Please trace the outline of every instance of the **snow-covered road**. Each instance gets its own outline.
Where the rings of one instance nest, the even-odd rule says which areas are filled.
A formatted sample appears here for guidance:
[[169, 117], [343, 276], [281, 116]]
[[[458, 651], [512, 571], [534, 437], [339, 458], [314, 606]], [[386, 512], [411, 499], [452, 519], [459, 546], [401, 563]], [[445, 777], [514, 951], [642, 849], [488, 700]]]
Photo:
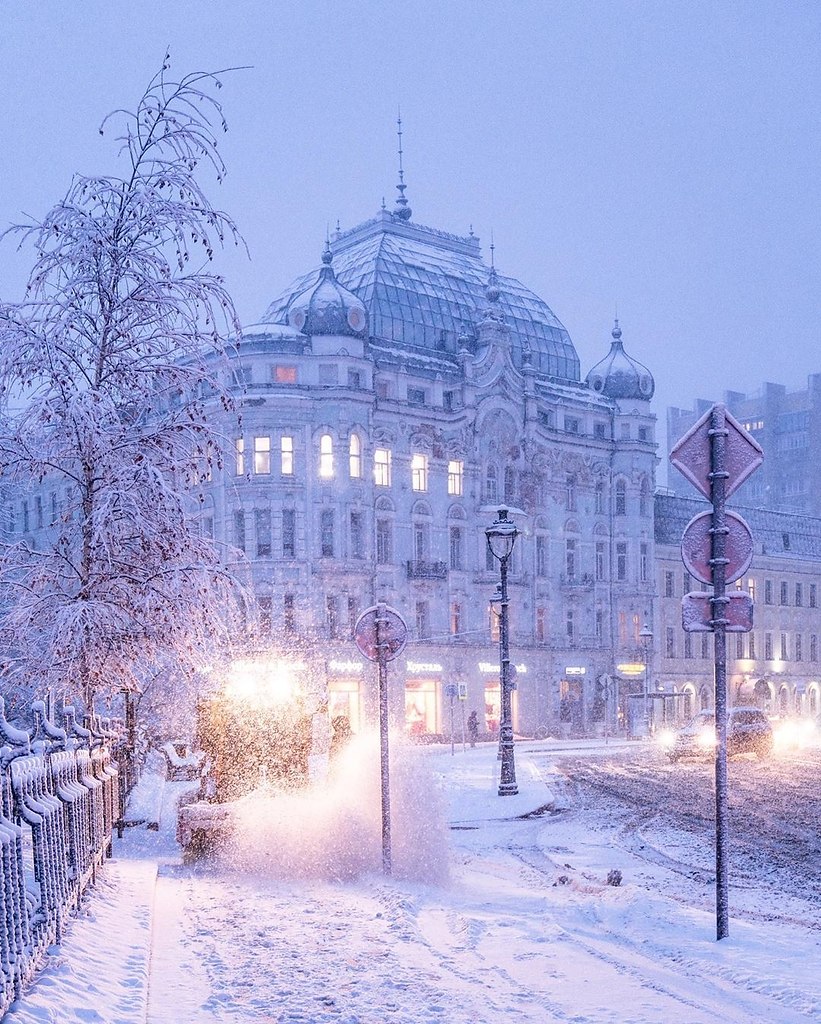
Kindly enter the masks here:
[[[572, 750], [544, 743], [517, 746], [520, 796], [496, 797], [493, 749], [424, 751], [397, 780], [397, 843], [414, 835], [423, 854], [419, 862], [400, 854], [393, 879], [381, 877], [373, 792], [361, 792], [357, 806], [332, 809], [320, 796], [287, 804], [274, 832], [261, 830], [262, 845], [231, 862], [182, 867], [167, 818], [158, 837], [132, 835], [123, 843], [112, 871], [160, 861], [151, 917], [147, 992], [138, 953], [146, 941], [145, 928], [137, 923], [139, 899], [117, 904], [117, 891], [105, 886], [97, 898], [97, 913], [75, 923], [59, 957], [8, 1023], [102, 1021], [111, 1024], [214, 1024], [218, 1021], [290, 1024], [409, 1024], [509, 1022], [596, 1024], [701, 1024], [720, 1019], [728, 1024], [797, 1024], [821, 1020], [821, 940], [812, 891], [795, 886], [776, 907], [780, 874], [755, 876], [751, 859], [731, 892], [731, 935], [715, 943], [710, 852], [701, 829], [682, 813], [694, 796], [664, 815], [653, 780], [676, 787], [676, 778], [642, 745]], [[119, 946], [132, 934], [134, 953], [110, 964], [109, 988], [120, 998], [130, 978], [135, 990], [134, 1013], [112, 1012], [98, 973], [93, 997], [82, 991], [81, 955], [96, 942], [111, 910], [120, 930]], [[347, 849], [352, 835], [339, 825], [355, 817], [357, 850]], [[636, 786], [644, 779], [650, 806], [637, 803]], [[605, 884], [612, 868], [622, 872], [621, 887]], [[678, 779], [698, 787], [697, 773], [684, 771]], [[340, 843], [346, 848], [344, 871], [339, 870]]]

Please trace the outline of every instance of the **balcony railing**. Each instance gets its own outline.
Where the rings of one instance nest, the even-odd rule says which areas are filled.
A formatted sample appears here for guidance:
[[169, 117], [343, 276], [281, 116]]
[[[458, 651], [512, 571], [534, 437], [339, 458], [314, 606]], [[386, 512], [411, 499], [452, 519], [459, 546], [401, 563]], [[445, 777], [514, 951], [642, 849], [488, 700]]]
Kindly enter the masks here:
[[447, 575], [447, 563], [443, 561], [433, 561], [407, 560], [407, 574], [409, 579], [444, 579]]
[[593, 586], [594, 582], [594, 577], [590, 574], [562, 574], [560, 581], [563, 587], [574, 588], [589, 588]]

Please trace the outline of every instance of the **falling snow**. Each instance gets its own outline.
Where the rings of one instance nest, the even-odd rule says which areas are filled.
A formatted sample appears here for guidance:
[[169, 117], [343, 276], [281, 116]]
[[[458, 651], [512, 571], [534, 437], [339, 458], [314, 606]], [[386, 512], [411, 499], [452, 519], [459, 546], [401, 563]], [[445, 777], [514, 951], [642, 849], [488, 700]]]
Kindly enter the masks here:
[[30, 992], [8, 1017], [8, 1024], [84, 1021], [163, 1024], [275, 1021], [279, 1024], [382, 1024], [572, 1021], [576, 1024], [686, 1024], [814, 1021], [821, 1015], [819, 892], [814, 810], [789, 804], [818, 774], [821, 750], [790, 751], [765, 763], [746, 756], [730, 763], [737, 827], [729, 938], [716, 943], [709, 829], [711, 782], [709, 764], [670, 765], [650, 744], [591, 741], [518, 745], [519, 796], [498, 798], [495, 750], [488, 744], [452, 755], [447, 747], [397, 754], [394, 793], [397, 872], [387, 880], [379, 871], [379, 813], [374, 742], [363, 741], [328, 785], [278, 799], [249, 802], [242, 838], [221, 858], [184, 867], [174, 839], [175, 802], [190, 783], [167, 783], [160, 833], [129, 829], [95, 894]]

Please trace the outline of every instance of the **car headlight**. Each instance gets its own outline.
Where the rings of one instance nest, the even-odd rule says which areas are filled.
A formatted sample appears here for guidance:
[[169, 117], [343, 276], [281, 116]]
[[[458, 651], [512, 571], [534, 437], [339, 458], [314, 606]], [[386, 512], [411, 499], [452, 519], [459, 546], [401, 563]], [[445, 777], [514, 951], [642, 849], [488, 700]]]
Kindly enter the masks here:
[[663, 749], [669, 749], [674, 746], [676, 738], [676, 734], [674, 730], [670, 729], [660, 729], [656, 735], [656, 741]]
[[712, 727], [708, 727], [703, 729], [698, 733], [697, 740], [698, 745], [704, 749], [709, 749], [714, 748], [716, 744], [715, 729]]

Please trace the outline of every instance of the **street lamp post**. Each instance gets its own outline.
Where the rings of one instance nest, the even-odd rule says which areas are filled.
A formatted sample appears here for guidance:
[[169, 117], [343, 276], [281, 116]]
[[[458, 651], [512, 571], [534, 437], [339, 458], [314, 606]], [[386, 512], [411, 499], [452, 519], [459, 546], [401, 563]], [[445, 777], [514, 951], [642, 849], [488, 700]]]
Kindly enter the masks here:
[[639, 637], [642, 643], [644, 667], [644, 713], [645, 731], [648, 736], [650, 735], [649, 694], [649, 649], [653, 639], [653, 634], [646, 621], [639, 633]]
[[511, 703], [507, 575], [509, 562], [518, 533], [516, 526], [508, 517], [508, 508], [499, 507], [497, 519], [485, 531], [489, 549], [500, 565], [500, 582], [499, 599], [500, 610], [499, 633], [500, 661], [500, 739], [501, 763], [498, 796], [517, 795], [518, 789], [516, 780]]

